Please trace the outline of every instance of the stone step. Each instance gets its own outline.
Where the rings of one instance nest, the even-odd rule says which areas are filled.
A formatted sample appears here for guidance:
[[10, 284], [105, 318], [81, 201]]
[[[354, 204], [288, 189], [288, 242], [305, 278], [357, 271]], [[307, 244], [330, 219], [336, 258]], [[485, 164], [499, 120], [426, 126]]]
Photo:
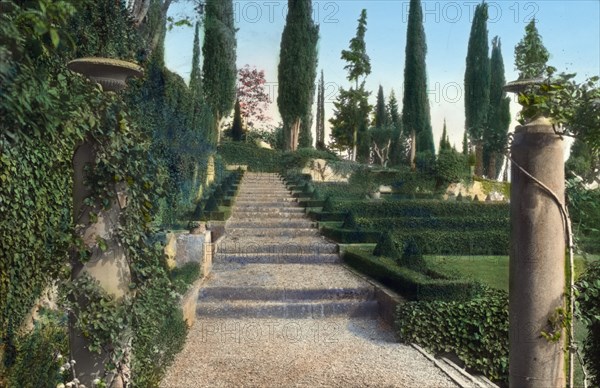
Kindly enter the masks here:
[[242, 317], [249, 318], [288, 318], [317, 319], [340, 316], [344, 316], [370, 318], [375, 319], [378, 313], [378, 306], [376, 300], [370, 300], [366, 301], [342, 301], [280, 302], [250, 302], [246, 301], [240, 302], [224, 301], [201, 303], [197, 305], [196, 313], [198, 317], [211, 317], [234, 318]]
[[250, 227], [248, 228], [227, 228], [227, 234], [232, 237], [272, 237], [294, 237], [317, 236], [320, 234], [317, 228], [286, 228], [282, 227], [278, 228], [264, 228]]
[[226, 229], [247, 228], [313, 228], [317, 227], [317, 223], [303, 218], [294, 220], [282, 220], [278, 219], [274, 220], [265, 220], [261, 218], [254, 220], [241, 221], [237, 219], [230, 219], [226, 225]]
[[370, 300], [374, 298], [374, 293], [373, 289], [362, 287], [350, 288], [294, 289], [289, 289], [283, 288], [277, 289], [258, 287], [207, 287], [199, 291], [199, 303], [210, 302], [219, 300], [228, 301], [260, 301], [299, 302], [353, 300]]
[[250, 195], [263, 196], [275, 196], [290, 197], [292, 192], [280, 190], [266, 190], [268, 189], [262, 190], [261, 190], [239, 189], [241, 190], [238, 191], [238, 196]]
[[227, 263], [250, 264], [330, 264], [341, 263], [341, 259], [337, 253], [317, 254], [282, 253], [252, 253], [242, 254], [220, 253], [219, 251], [213, 263]]
[[300, 212], [304, 213], [305, 209], [301, 207], [297, 203], [292, 207], [293, 203], [288, 203], [282, 202], [278, 203], [274, 203], [267, 205], [266, 203], [260, 204], [247, 204], [241, 205], [236, 202], [232, 210], [236, 213], [240, 211], [249, 211], [262, 213], [293, 212]]
[[259, 253], [282, 254], [295, 253], [312, 255], [315, 254], [329, 254], [338, 253], [338, 248], [337, 244], [324, 242], [318, 243], [301, 243], [292, 241], [286, 242], [273, 242], [273, 238], [251, 237], [244, 239], [238, 239], [238, 241], [224, 241], [219, 244], [218, 252], [223, 253], [242, 254]]
[[267, 221], [272, 222], [280, 222], [291, 221], [306, 220], [305, 213], [303, 212], [271, 212], [243, 211], [238, 211], [230, 217], [229, 222], [242, 221], [247, 222], [251, 222], [257, 220]]
[[298, 202], [297, 198], [289, 197], [273, 197], [251, 196], [238, 196], [236, 200], [236, 204], [240, 206], [244, 205], [261, 206], [264, 204], [275, 204], [279, 205], [281, 204], [289, 206], [295, 206]]

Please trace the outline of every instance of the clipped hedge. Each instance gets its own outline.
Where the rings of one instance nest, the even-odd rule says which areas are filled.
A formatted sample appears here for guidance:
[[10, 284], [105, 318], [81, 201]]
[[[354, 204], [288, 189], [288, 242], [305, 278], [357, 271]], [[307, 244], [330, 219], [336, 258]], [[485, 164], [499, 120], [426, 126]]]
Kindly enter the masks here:
[[369, 229], [389, 230], [390, 229], [422, 229], [445, 230], [468, 231], [475, 230], [489, 230], [496, 229], [509, 230], [509, 217], [499, 218], [490, 218], [483, 216], [468, 216], [459, 218], [453, 217], [377, 217], [356, 217], [356, 222], [358, 226]]
[[448, 254], [471, 255], [508, 255], [510, 246], [510, 234], [508, 230], [470, 231], [466, 232], [462, 231], [446, 230], [393, 230], [394, 239], [398, 242], [406, 241], [412, 238], [417, 243], [423, 254], [432, 255]]
[[415, 200], [411, 201], [333, 201], [333, 211], [345, 212], [353, 210], [357, 217], [463, 217], [504, 218], [509, 217], [509, 203], [503, 203], [461, 202], [444, 202], [421, 200]]
[[478, 294], [481, 288], [479, 284], [468, 280], [444, 278], [438, 275], [433, 277], [426, 274], [398, 266], [392, 259], [385, 257], [377, 257], [364, 251], [350, 249], [343, 254], [343, 260], [352, 267], [389, 287], [409, 300], [467, 300]]
[[327, 226], [323, 226], [320, 230], [321, 234], [326, 237], [338, 243], [350, 244], [351, 243], [378, 243], [381, 233], [382, 232], [376, 231], [367, 231], [351, 229], [347, 229]]
[[506, 292], [498, 290], [488, 290], [481, 295], [469, 301], [427, 301], [411, 302], [399, 305], [396, 314], [395, 330], [400, 341], [406, 343], [415, 343], [435, 353], [455, 353], [467, 368], [483, 374], [493, 380], [506, 382], [508, 378], [508, 349], [509, 345], [508, 324], [508, 296]]
[[226, 164], [239, 165], [247, 165], [249, 171], [268, 172], [279, 172], [281, 163], [281, 152], [259, 147], [253, 143], [226, 141], [222, 141], [218, 148], [218, 152], [221, 156]]

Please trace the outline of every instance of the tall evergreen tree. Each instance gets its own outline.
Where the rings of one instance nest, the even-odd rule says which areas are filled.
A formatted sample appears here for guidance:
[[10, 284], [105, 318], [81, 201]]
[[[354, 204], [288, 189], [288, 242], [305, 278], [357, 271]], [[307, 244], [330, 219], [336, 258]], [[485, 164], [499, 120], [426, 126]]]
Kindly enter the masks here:
[[392, 127], [392, 143], [389, 157], [391, 164], [398, 165], [406, 160], [407, 150], [407, 144], [408, 140], [402, 129], [402, 118], [399, 112], [398, 102], [393, 89], [392, 89], [389, 97], [387, 109], [391, 127]]
[[484, 136], [484, 161], [486, 162], [488, 179], [497, 179], [501, 165], [502, 157], [502, 152], [507, 142], [507, 135], [511, 121], [510, 108], [510, 100], [503, 88], [506, 83], [504, 67], [501, 49], [501, 43], [499, 37], [495, 36], [492, 41], [492, 52], [490, 64], [490, 90], [489, 103], [488, 122]]
[[404, 91], [402, 117], [403, 129], [409, 132], [411, 137], [411, 149], [409, 157], [410, 164], [414, 167], [414, 160], [416, 152], [435, 152], [431, 123], [429, 102], [427, 94], [427, 80], [425, 59], [427, 50], [423, 21], [422, 9], [420, 0], [411, 0], [410, 4], [407, 29], [407, 40], [405, 52], [404, 85]]
[[448, 137], [447, 131], [446, 120], [444, 119], [442, 136], [441, 137], [439, 147], [439, 152], [450, 150], [452, 147], [449, 140], [449, 135]]
[[203, 50], [204, 59], [203, 72], [203, 78], [205, 97], [212, 110], [214, 116], [217, 142], [219, 140], [221, 125], [225, 117], [230, 114], [236, 99], [236, 82], [237, 78], [236, 61], [236, 30], [234, 26], [234, 16], [232, 0], [207, 0], [205, 7], [205, 32]]
[[313, 143], [309, 125], [314, 93], [317, 64], [317, 45], [319, 34], [319, 29], [312, 20], [312, 0], [288, 0], [288, 12], [280, 46], [280, 60], [278, 68], [278, 97], [277, 102], [284, 126], [285, 148], [289, 150], [296, 150], [298, 145], [309, 146]]
[[318, 87], [317, 100], [316, 128], [316, 148], [322, 150], [326, 149], [325, 142], [325, 117], [324, 102], [325, 96], [324, 73], [322, 69], [320, 79]]
[[242, 121], [240, 105], [239, 99], [237, 99], [234, 108], [234, 116], [232, 125], [231, 130], [231, 136], [234, 141], [240, 141], [244, 138], [245, 132]]
[[465, 90], [465, 127], [472, 141], [475, 145], [476, 162], [475, 173], [478, 177], [483, 175], [483, 135], [488, 122], [487, 117], [489, 107], [490, 85], [490, 67], [487, 24], [488, 14], [488, 5], [484, 1], [476, 7], [472, 24], [468, 47], [464, 82]]
[[387, 107], [385, 103], [385, 100], [383, 88], [380, 84], [378, 91], [376, 105], [375, 109], [374, 126], [377, 128], [384, 128], [390, 124], [390, 120]]
[[332, 131], [332, 136], [338, 145], [350, 147], [353, 160], [367, 161], [369, 157], [370, 143], [368, 132], [368, 119], [371, 109], [368, 100], [369, 92], [365, 90], [365, 78], [371, 73], [370, 59], [366, 52], [365, 36], [367, 23], [367, 11], [363, 9], [359, 18], [356, 36], [350, 40], [349, 50], [343, 50], [340, 57], [348, 63], [344, 68], [348, 71], [347, 79], [355, 84], [347, 90], [340, 88], [337, 101], [333, 103], [335, 107], [335, 117], [330, 120], [333, 126]]
[[526, 32], [524, 38], [519, 42], [515, 48], [515, 65], [517, 70], [519, 70], [519, 80], [535, 78], [542, 76], [546, 69], [549, 53], [543, 44], [542, 39], [535, 25], [535, 19], [532, 19], [525, 29]]
[[207, 105], [204, 96], [200, 63], [199, 21], [195, 27], [194, 44], [193, 48], [192, 65], [189, 85], [191, 97], [192, 113], [191, 129], [195, 131], [199, 131], [203, 134], [203, 138], [209, 143], [214, 143], [215, 138], [213, 117], [210, 109]]
[[469, 154], [469, 147], [467, 131], [465, 130], [463, 137], [462, 147], [462, 151], [463, 155], [468, 156]]

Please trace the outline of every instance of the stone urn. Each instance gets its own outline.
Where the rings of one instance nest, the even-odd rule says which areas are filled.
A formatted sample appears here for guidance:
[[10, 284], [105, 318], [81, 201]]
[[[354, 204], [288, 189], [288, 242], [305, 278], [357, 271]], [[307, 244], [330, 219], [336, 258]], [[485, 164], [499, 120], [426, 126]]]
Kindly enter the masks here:
[[70, 70], [81, 74], [87, 77], [91, 80], [100, 84], [105, 91], [118, 91], [126, 88], [126, 82], [129, 77], [137, 77], [141, 76], [143, 72], [141, 67], [134, 63], [126, 61], [115, 59], [99, 57], [87, 57], [77, 59], [70, 61], [67, 65]]

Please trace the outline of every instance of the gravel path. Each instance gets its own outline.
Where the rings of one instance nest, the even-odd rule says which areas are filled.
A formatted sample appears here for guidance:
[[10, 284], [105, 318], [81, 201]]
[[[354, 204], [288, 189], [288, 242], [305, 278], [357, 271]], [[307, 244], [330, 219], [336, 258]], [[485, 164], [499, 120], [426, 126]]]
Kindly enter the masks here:
[[367, 319], [331, 318], [322, 320], [300, 319], [206, 319], [197, 321], [190, 331], [186, 345], [167, 374], [161, 386], [167, 388], [204, 387], [457, 387], [452, 381], [428, 360], [412, 348], [396, 342], [391, 330], [378, 321]]

